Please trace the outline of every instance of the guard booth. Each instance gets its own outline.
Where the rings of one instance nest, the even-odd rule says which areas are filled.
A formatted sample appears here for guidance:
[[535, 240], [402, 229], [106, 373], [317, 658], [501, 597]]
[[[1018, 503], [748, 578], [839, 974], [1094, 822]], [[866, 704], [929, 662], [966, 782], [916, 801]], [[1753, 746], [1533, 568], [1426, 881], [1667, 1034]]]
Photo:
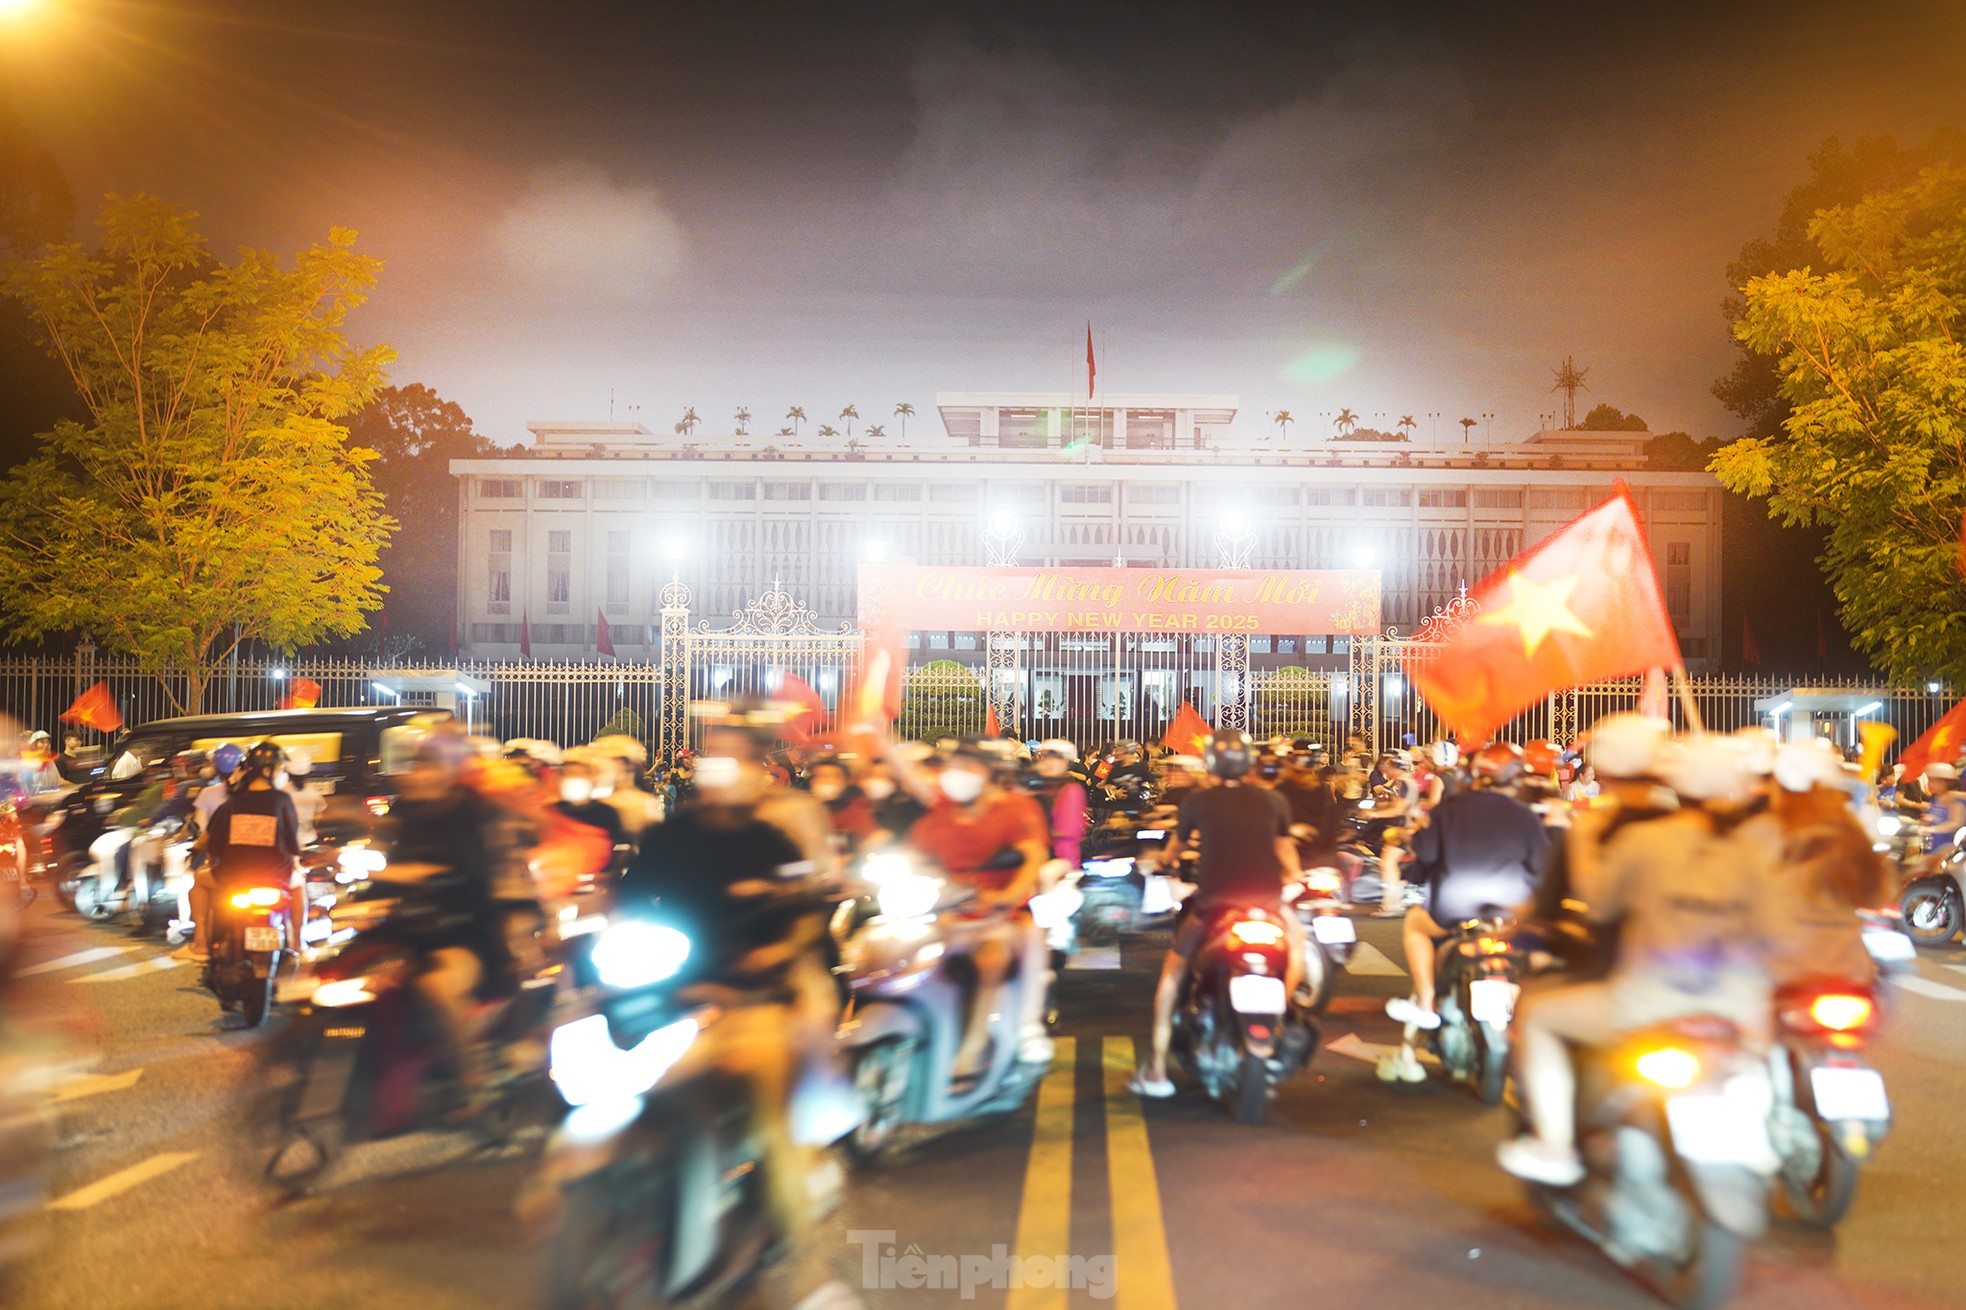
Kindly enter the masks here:
[[1818, 736], [1831, 741], [1841, 749], [1859, 746], [1859, 723], [1884, 709], [1892, 694], [1884, 689], [1795, 687], [1778, 694], [1759, 698], [1754, 703], [1755, 712], [1786, 741], [1807, 741]]

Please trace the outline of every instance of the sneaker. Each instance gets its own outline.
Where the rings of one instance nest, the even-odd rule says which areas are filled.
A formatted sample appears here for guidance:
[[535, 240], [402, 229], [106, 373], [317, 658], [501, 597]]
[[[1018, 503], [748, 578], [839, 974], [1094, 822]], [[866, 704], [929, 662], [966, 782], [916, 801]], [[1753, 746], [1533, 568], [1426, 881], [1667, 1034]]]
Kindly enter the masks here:
[[1053, 1059], [1055, 1052], [1055, 1044], [1048, 1034], [1041, 1030], [1026, 1033], [1019, 1042], [1018, 1055], [1019, 1061], [1026, 1064], [1049, 1065]]
[[1171, 1081], [1164, 1079], [1151, 1079], [1142, 1071], [1138, 1071], [1128, 1084], [1129, 1091], [1140, 1096], [1153, 1099], [1167, 1099], [1175, 1095], [1175, 1088]]
[[1376, 1072], [1380, 1081], [1416, 1083], [1423, 1082], [1427, 1079], [1427, 1073], [1410, 1046], [1402, 1046], [1397, 1053], [1383, 1057], [1377, 1063]]
[[1421, 1007], [1415, 998], [1394, 997], [1385, 1004], [1385, 1014], [1401, 1023], [1429, 1031], [1437, 1029], [1441, 1022], [1437, 1013]]
[[188, 944], [171, 953], [170, 958], [178, 960], [196, 963], [204, 963], [209, 961], [210, 957], [209, 951], [201, 950], [192, 945]]
[[1566, 1150], [1554, 1148], [1533, 1135], [1524, 1135], [1500, 1144], [1497, 1150], [1497, 1161], [1505, 1171], [1521, 1179], [1553, 1187], [1569, 1187], [1578, 1184], [1586, 1173], [1574, 1149]]

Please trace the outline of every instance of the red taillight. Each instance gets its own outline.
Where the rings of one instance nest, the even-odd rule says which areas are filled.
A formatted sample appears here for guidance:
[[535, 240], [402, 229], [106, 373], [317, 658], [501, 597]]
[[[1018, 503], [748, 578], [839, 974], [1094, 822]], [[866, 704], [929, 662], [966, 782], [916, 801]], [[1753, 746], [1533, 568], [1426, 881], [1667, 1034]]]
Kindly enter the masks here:
[[1304, 878], [1306, 888], [1312, 893], [1336, 895], [1341, 889], [1341, 878], [1335, 870], [1321, 868], [1310, 871]]
[[265, 887], [256, 887], [232, 895], [230, 899], [233, 906], [240, 909], [269, 909], [280, 904], [287, 899], [287, 893], [277, 889]]
[[1274, 946], [1283, 940], [1284, 929], [1276, 923], [1251, 919], [1238, 922], [1230, 933], [1232, 942], [1244, 946]]
[[373, 816], [380, 817], [387, 816], [391, 810], [391, 801], [389, 797], [383, 796], [371, 796], [366, 798], [366, 806]]
[[1868, 1025], [1874, 1013], [1874, 1005], [1868, 997], [1850, 994], [1826, 993], [1815, 998], [1809, 1009], [1810, 1018], [1823, 1029], [1834, 1032], [1848, 1032], [1860, 1029]]

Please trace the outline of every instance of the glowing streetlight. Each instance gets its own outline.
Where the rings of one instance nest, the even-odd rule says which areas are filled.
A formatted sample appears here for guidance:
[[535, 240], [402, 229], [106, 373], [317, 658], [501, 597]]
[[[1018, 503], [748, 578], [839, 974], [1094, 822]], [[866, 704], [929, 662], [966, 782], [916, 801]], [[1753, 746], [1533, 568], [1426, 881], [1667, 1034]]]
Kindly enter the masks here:
[[1214, 541], [1222, 559], [1222, 567], [1232, 569], [1249, 569], [1255, 538], [1248, 516], [1240, 511], [1231, 511], [1223, 516]]
[[664, 540], [661, 545], [662, 554], [672, 565], [679, 564], [687, 553], [687, 544], [683, 539], [672, 537]]
[[42, 7], [42, 0], [0, 0], [0, 21], [23, 21]]
[[863, 557], [868, 563], [877, 564], [883, 563], [887, 557], [888, 547], [887, 542], [880, 540], [869, 540], [863, 543], [862, 549]]
[[1352, 562], [1357, 569], [1368, 569], [1374, 567], [1376, 563], [1376, 551], [1370, 543], [1361, 543], [1354, 546], [1351, 553]]
[[1024, 539], [1024, 534], [1014, 513], [1007, 510], [999, 510], [990, 515], [983, 538], [991, 567], [1015, 566]]

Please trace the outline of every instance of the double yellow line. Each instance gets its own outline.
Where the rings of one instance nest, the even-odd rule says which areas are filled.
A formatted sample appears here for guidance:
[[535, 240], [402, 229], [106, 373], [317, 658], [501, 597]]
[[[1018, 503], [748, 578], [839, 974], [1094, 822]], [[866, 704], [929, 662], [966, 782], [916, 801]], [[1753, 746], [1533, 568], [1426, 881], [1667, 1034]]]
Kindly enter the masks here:
[[[1101, 1037], [1101, 1069], [1116, 1288], [1113, 1304], [1121, 1310], [1176, 1310], [1156, 1175], [1139, 1098], [1127, 1088], [1135, 1067], [1135, 1046], [1130, 1038]], [[1021, 1257], [1052, 1258], [1071, 1251], [1072, 1167], [1077, 1040], [1057, 1038], [1052, 1064], [1039, 1086], [1035, 1124], [1016, 1233], [1016, 1253]], [[1005, 1310], [1065, 1310], [1070, 1300], [1067, 1287], [1015, 1287], [1010, 1290]]]

